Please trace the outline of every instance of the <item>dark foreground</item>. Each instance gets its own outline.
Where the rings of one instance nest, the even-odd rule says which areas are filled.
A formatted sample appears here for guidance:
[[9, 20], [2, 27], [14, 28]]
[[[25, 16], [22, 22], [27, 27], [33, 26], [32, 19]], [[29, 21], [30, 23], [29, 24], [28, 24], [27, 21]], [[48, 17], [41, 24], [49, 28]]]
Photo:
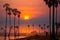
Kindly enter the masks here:
[[[33, 35], [35, 36], [30, 36], [25, 38], [15, 39], [16, 40], [51, 40], [50, 36], [45, 36]], [[55, 40], [60, 40], [60, 38], [58, 39]]]
[[33, 35], [35, 36], [30, 36], [25, 38], [15, 39], [16, 40], [50, 40], [50, 37], [41, 36], [37, 35]]

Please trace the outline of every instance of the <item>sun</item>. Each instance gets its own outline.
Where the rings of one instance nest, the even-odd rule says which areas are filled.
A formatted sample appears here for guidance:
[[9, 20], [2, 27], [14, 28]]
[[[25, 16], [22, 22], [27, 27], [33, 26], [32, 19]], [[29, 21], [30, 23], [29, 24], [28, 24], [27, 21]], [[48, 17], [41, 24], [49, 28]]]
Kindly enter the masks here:
[[29, 16], [25, 15], [24, 18], [24, 20], [29, 20]]

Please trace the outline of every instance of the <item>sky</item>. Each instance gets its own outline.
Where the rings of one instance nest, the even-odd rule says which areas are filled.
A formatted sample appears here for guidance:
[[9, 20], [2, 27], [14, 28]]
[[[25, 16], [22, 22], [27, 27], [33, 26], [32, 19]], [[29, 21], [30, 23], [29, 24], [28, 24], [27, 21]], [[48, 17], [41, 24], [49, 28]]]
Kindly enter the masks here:
[[[20, 26], [25, 25], [26, 26], [28, 24], [32, 25], [33, 24], [37, 25], [40, 24], [43, 25], [43, 24], [48, 24], [48, 21], [49, 21], [49, 9], [48, 7], [43, 0], [0, 0], [0, 26], [4, 26], [5, 25], [5, 15], [6, 15], [5, 8], [3, 8], [3, 6], [5, 3], [9, 3], [10, 4], [10, 7], [14, 9], [14, 8], [17, 8], [18, 10], [21, 11], [21, 14], [20, 13], [21, 17], [20, 17], [20, 23], [21, 25]], [[58, 6], [58, 23], [60, 19], [60, 16], [59, 15], [60, 15], [59, 9], [60, 10], [60, 5]], [[13, 14], [11, 15], [12, 21], [11, 25], [13, 25]], [[25, 16], [29, 16], [29, 19], [27, 20], [24, 19]], [[17, 16], [16, 16], [16, 22], [15, 23], [16, 25], [19, 25], [17, 24], [17, 20], [18, 20]], [[8, 20], [9, 20], [9, 17], [8, 17]], [[8, 22], [9, 23], [9, 22]], [[8, 25], [9, 25], [9, 24]]]

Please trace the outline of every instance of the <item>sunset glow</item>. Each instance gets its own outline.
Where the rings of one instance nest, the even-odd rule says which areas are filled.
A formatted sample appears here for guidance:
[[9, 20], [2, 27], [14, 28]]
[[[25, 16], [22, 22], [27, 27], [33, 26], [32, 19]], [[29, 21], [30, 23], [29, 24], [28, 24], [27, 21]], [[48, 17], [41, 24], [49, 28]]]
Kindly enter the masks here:
[[[0, 3], [0, 39], [2, 40], [6, 39], [4, 40], [8, 39], [6, 40], [25, 40], [23, 39], [28, 40], [46, 40], [44, 39], [49, 40], [50, 40], [50, 35], [52, 38], [54, 40], [53, 38], [57, 37], [55, 38], [58, 39], [56, 38], [60, 37], [60, 2], [59, 4], [60, 1], [54, 0], [49, 0], [51, 1], [47, 0], [1, 0]], [[58, 4], [56, 4], [57, 1]], [[53, 34], [55, 35], [52, 35]], [[58, 35], [59, 33], [59, 36]]]
[[24, 16], [24, 20], [29, 20], [29, 16]]

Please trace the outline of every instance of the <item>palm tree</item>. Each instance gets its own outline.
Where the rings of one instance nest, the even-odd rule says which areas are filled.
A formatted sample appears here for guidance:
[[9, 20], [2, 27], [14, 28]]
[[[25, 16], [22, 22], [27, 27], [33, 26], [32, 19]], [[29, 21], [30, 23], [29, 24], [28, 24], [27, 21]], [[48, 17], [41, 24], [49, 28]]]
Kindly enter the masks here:
[[47, 25], [47, 29], [48, 28], [51, 26]]
[[9, 5], [10, 4], [6, 3], [2, 6], [5, 8], [6, 14], [6, 18], [5, 29], [5, 40], [6, 40], [6, 34], [7, 22], [7, 14], [9, 6]]
[[20, 16], [21, 12], [19, 11], [17, 11], [18, 15], [18, 39], [19, 37], [19, 32], [20, 20]]
[[0, 36], [3, 35], [4, 32], [4, 28], [2, 27], [0, 27]]
[[5, 28], [1, 27], [0, 29], [3, 30]]
[[0, 27], [0, 31], [3, 30], [5, 29], [2, 27]]
[[[48, 24], [46, 28], [49, 29], [50, 27]], [[51, 30], [50, 29], [50, 31], [51, 31]]]
[[[11, 14], [12, 8], [8, 8], [8, 12], [9, 18], [9, 25], [10, 27], [8, 37], [10, 36], [11, 28]], [[8, 39], [10, 40], [10, 38]]]
[[44, 26], [44, 35], [45, 33], [45, 28], [46, 24], [42, 25]]
[[17, 14], [17, 9], [12, 9], [12, 10], [14, 17], [14, 40], [16, 36], [15, 29], [16, 25], [15, 27], [15, 18]]
[[41, 30], [44, 30], [44, 27], [41, 27]]
[[52, 40], [55, 40], [55, 32], [54, 21], [55, 21], [54, 18], [55, 14], [54, 16], [55, 10], [55, 6], [57, 2], [58, 1], [60, 4], [60, 1], [58, 0], [45, 0], [44, 1], [49, 3], [50, 2], [51, 3], [53, 7], [52, 8], [53, 11], [52, 16]]
[[[40, 23], [39, 25], [39, 29], [41, 27]], [[40, 29], [39, 32], [40, 34]]]
[[40, 28], [43, 30], [43, 27]]
[[55, 2], [56, 14], [56, 37], [57, 35], [57, 9], [59, 2], [60, 1], [56, 0]]
[[[28, 25], [28, 29], [29, 29], [30, 25], [28, 23], [27, 27]], [[26, 31], [28, 32], [28, 30]]]
[[32, 24], [33, 30], [34, 32], [34, 24]]
[[57, 24], [56, 27], [56, 37], [57, 35], [58, 31], [57, 33], [58, 29], [59, 27], [60, 29], [60, 21], [59, 23], [55, 23]]
[[51, 0], [47, 1], [49, 0], [43, 0], [47, 3], [45, 4], [48, 5], [49, 9], [49, 19], [50, 31], [50, 37], [51, 35], [51, 7], [52, 5]]

